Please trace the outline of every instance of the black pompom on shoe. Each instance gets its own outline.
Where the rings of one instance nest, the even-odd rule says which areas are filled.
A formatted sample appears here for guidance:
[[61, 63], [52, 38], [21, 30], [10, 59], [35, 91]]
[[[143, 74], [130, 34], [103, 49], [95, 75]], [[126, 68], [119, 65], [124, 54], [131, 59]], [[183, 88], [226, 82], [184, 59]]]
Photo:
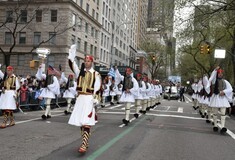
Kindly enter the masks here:
[[65, 115], [68, 115], [68, 111], [66, 110], [64, 111]]
[[207, 118], [206, 123], [210, 123], [210, 119], [209, 121]]
[[135, 113], [134, 116], [136, 119], [140, 116], [139, 115], [138, 113]]
[[51, 116], [49, 115], [47, 115], [47, 119], [51, 118]]
[[222, 134], [226, 133], [227, 132], [227, 128], [223, 127], [220, 132]]
[[41, 117], [43, 120], [46, 120], [47, 118], [48, 117], [43, 114]]
[[143, 113], [142, 109], [141, 111], [140, 109], [139, 113]]
[[127, 126], [129, 122], [129, 120], [123, 119], [122, 122]]
[[150, 109], [150, 107], [148, 107], [147, 106], [146, 111], [149, 111]]
[[218, 127], [213, 127], [213, 131], [216, 132], [218, 131]]

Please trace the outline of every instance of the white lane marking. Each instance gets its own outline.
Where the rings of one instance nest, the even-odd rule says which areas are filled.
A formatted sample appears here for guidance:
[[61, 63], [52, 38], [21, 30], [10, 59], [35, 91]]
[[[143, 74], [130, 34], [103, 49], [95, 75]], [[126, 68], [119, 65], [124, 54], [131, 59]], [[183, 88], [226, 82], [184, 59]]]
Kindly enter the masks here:
[[183, 113], [183, 107], [178, 107], [178, 108], [177, 112], [182, 113]]
[[[21, 121], [16, 122], [16, 124], [20, 124], [34, 121], [42, 119], [43, 118], [35, 118], [33, 119], [32, 119]], [[52, 116], [52, 117], [56, 117], [59, 116], [64, 115], [64, 113], [62, 114], [57, 114]]]
[[[121, 110], [125, 110], [125, 107], [124, 107], [122, 108], [121, 109]], [[136, 106], [132, 104], [131, 107], [132, 108], [134, 106]]]
[[172, 111], [160, 110], [150, 110], [153, 111], [162, 112], [175, 113], [180, 113], [177, 111]]
[[[130, 122], [130, 123], [135, 120], [137, 119], [135, 117], [131, 119]], [[119, 127], [121, 128], [125, 126], [125, 124], [121, 124]], [[139, 117], [143, 116], [141, 115], [143, 114], [139, 114]]]
[[[234, 139], [235, 139], [235, 134], [230, 130], [228, 128], [226, 133]], [[220, 129], [222, 129], [221, 124], [217, 124]]]
[[168, 111], [170, 108], [170, 106], [167, 106], [167, 109], [164, 111]]
[[112, 109], [117, 108], [123, 105], [120, 104], [119, 105], [107, 108], [108, 109]]
[[[194, 117], [187, 116], [175, 115], [160, 114], [149, 113], [146, 113], [146, 115], [150, 115], [160, 117], [169, 117], [178, 118], [189, 119], [202, 120], [206, 120], [204, 118]], [[117, 114], [122, 115], [126, 113], [123, 112], [101, 112], [99, 113], [108, 114]], [[132, 112], [131, 114], [133, 114]]]
[[185, 99], [186, 97], [191, 104], [192, 100], [188, 97], [189, 96], [184, 95]]

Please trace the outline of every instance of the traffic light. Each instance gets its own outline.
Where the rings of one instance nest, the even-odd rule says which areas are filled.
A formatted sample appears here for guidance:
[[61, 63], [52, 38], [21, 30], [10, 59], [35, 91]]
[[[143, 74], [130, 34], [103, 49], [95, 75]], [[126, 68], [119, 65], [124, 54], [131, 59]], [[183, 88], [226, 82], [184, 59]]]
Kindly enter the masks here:
[[155, 61], [156, 60], [156, 56], [152, 56], [152, 60]]
[[211, 52], [210, 45], [208, 44], [206, 44], [206, 54], [210, 54]]
[[30, 61], [30, 65], [29, 63], [30, 68], [35, 69], [39, 67], [39, 61], [37, 60], [34, 60]]
[[205, 54], [206, 52], [205, 48], [206, 46], [205, 45], [201, 45], [200, 48], [200, 54]]

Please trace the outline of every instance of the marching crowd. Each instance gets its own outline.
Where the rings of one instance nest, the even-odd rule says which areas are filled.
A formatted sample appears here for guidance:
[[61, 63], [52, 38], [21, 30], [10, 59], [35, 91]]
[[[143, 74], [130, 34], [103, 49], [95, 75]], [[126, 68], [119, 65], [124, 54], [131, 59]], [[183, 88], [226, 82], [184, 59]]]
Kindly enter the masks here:
[[[111, 98], [110, 104], [114, 106], [114, 97], [117, 97], [117, 103], [123, 103], [125, 106], [125, 117], [123, 117], [122, 122], [127, 126], [130, 122], [130, 114], [131, 104], [134, 104], [135, 110], [133, 116], [137, 119], [140, 114], [144, 114], [151, 109], [160, 104], [161, 97], [163, 90], [159, 80], [154, 79], [150, 80], [147, 75], [138, 74], [134, 75], [131, 68], [126, 68], [124, 76], [120, 73], [117, 67], [114, 68], [114, 76], [108, 75], [102, 79], [100, 74], [93, 69], [93, 57], [86, 55], [80, 70], [75, 61], [76, 49], [76, 45], [72, 45], [69, 51], [68, 63], [73, 74], [69, 74], [66, 78], [64, 71], [58, 71], [54, 68], [49, 66], [46, 71], [43, 65], [40, 65], [36, 74], [30, 81], [32, 84], [31, 89], [25, 84], [29, 82], [29, 80], [23, 79], [19, 80], [14, 73], [14, 68], [11, 66], [7, 66], [5, 75], [0, 69], [0, 79], [2, 79], [2, 93], [0, 99], [0, 108], [3, 113], [3, 122], [0, 126], [0, 128], [4, 128], [15, 125], [13, 112], [17, 107], [17, 95], [19, 91], [23, 92], [27, 90], [38, 90], [37, 98], [45, 101], [45, 113], [40, 117], [44, 120], [51, 118], [51, 100], [60, 95], [60, 87], [63, 86], [64, 88], [62, 96], [67, 100], [67, 107], [64, 112], [66, 115], [71, 114], [68, 124], [80, 127], [82, 138], [82, 143], [78, 150], [81, 154], [87, 151], [91, 127], [94, 126], [97, 120], [96, 106], [100, 103], [101, 107], [105, 107], [105, 101], [109, 95]], [[209, 124], [212, 120], [214, 126], [213, 130], [218, 132], [218, 119], [220, 116], [221, 133], [226, 133], [225, 120], [225, 116], [226, 108], [230, 107], [230, 102], [232, 99], [232, 88], [228, 81], [223, 78], [223, 72], [218, 66], [212, 73], [209, 79], [206, 75], [198, 81], [196, 79], [192, 86], [194, 93], [192, 96], [194, 109], [198, 109], [202, 117], [206, 117], [206, 120]], [[71, 108], [71, 101], [75, 98], [75, 103], [73, 112]]]
[[231, 108], [233, 104], [234, 99], [233, 94], [233, 89], [231, 85], [228, 81], [223, 78], [223, 72], [224, 72], [219, 66], [214, 69], [214, 70], [209, 78], [205, 75], [200, 79], [199, 80], [195, 79], [193, 84], [192, 85], [193, 93], [192, 97], [193, 101], [193, 107], [196, 111], [198, 109], [199, 112], [202, 118], [205, 118], [207, 123], [212, 123], [213, 125], [213, 131], [216, 132], [221, 128], [220, 133], [224, 133], [228, 130], [225, 126], [226, 116], [226, 110], [229, 109], [229, 114], [231, 114]]

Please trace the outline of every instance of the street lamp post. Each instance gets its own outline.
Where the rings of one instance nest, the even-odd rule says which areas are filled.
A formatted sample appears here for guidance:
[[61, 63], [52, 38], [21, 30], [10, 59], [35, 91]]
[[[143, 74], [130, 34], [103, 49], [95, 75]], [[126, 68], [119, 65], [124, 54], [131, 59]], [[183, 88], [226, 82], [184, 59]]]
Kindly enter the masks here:
[[47, 57], [50, 53], [51, 52], [50, 49], [46, 48], [37, 48], [36, 50], [36, 54], [37, 53], [39, 58], [41, 58], [42, 68], [42, 69], [45, 73], [45, 63], [44, 62]]

